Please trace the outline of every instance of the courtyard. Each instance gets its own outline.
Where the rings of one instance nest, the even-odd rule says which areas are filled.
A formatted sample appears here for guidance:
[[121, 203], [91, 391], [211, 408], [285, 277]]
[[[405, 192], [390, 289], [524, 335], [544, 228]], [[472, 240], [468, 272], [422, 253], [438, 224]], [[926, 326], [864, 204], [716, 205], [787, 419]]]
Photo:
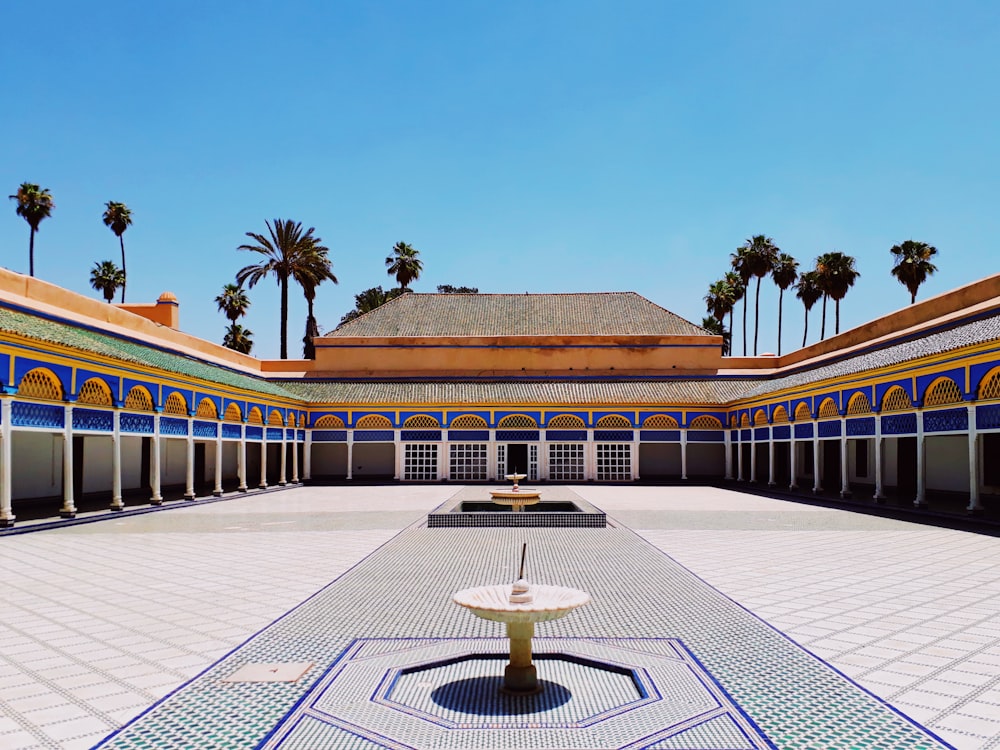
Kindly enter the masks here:
[[[927, 747], [1000, 748], [1000, 541], [995, 537], [711, 487], [549, 486], [546, 496], [581, 499], [608, 513], [608, 528], [426, 528], [426, 514], [458, 495], [479, 496], [484, 486], [432, 485], [301, 487], [118, 513], [97, 512], [95, 522], [45, 527], [30, 521], [0, 537], [0, 561], [5, 577], [4, 606], [0, 612], [0, 748], [277, 747], [733, 747], [729, 732], [751, 748]], [[635, 663], [654, 677], [645, 705], [625, 711], [605, 708], [596, 722], [571, 714], [592, 685], [539, 658], [540, 676], [558, 686], [583, 681], [563, 702], [530, 707], [513, 716], [477, 716], [468, 700], [443, 701], [415, 687], [405, 710], [350, 696], [371, 691], [359, 669], [365, 662], [444, 661], [464, 652], [502, 653], [502, 626], [475, 618], [449, 601], [453, 591], [467, 586], [509, 582], [521, 542], [529, 543], [528, 579], [588, 590], [594, 602], [562, 620], [538, 626], [536, 653], [585, 653], [588, 659]], [[663, 660], [688, 666], [718, 703], [711, 720], [672, 719], [670, 694], [648, 699], [673, 678], [655, 676]], [[242, 665], [311, 664], [295, 682], [225, 682]], [[448, 720], [426, 717], [447, 702]]]

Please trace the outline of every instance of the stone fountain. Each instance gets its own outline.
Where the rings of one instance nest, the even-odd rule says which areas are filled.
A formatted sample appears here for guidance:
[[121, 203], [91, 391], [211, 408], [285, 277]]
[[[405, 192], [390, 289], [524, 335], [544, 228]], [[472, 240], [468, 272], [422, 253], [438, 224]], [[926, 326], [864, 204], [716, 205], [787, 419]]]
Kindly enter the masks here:
[[510, 644], [509, 650], [510, 660], [504, 671], [503, 691], [518, 695], [538, 693], [542, 689], [537, 677], [537, 670], [532, 661], [532, 641], [535, 623], [559, 619], [574, 609], [590, 602], [590, 594], [579, 590], [557, 586], [530, 584], [524, 579], [525, 544], [522, 548], [521, 564], [518, 579], [515, 583], [465, 589], [454, 594], [453, 601], [481, 618], [505, 623]]
[[540, 491], [533, 489], [520, 489], [518, 482], [526, 477], [526, 475], [516, 473], [516, 467], [515, 472], [504, 477], [514, 483], [510, 490], [493, 490], [489, 492], [493, 503], [511, 507], [511, 512], [522, 512], [525, 506], [536, 504], [540, 502]]

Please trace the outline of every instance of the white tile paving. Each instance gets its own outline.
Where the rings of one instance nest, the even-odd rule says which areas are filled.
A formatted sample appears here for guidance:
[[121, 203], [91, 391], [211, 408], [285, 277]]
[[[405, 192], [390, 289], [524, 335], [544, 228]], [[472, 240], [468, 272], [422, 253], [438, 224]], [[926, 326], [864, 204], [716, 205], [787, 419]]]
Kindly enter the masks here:
[[[0, 539], [0, 565], [4, 578], [0, 624], [0, 748], [87, 748], [298, 603], [460, 488], [437, 485], [298, 489]], [[963, 750], [1000, 748], [1000, 539], [873, 518], [716, 489], [585, 486], [574, 489], [728, 595]]]
[[[585, 486], [573, 489], [613, 517], [627, 518], [631, 528], [707, 581], [878, 695], [910, 715], [962, 750], [1000, 748], [1000, 538], [863, 516], [710, 488], [635, 488], [623, 493], [618, 488]], [[730, 520], [745, 513], [774, 514], [773, 530], [742, 530]], [[701, 514], [716, 515], [714, 528], [696, 528], [684, 514], [700, 509]], [[836, 531], [816, 528], [813, 520], [829, 516]]]

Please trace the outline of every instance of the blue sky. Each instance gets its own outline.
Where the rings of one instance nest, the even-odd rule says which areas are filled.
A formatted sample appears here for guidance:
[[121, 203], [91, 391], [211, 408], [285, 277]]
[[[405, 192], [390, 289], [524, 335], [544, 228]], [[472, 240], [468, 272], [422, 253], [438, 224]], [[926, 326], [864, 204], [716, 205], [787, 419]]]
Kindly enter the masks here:
[[[432, 293], [438, 284], [478, 286], [482, 292], [636, 291], [688, 319], [702, 320], [706, 287], [728, 270], [729, 254], [748, 237], [762, 232], [808, 267], [819, 253], [838, 249], [856, 257], [862, 276], [842, 304], [842, 330], [907, 305], [908, 292], [891, 277], [890, 246], [911, 237], [937, 246], [939, 271], [919, 292], [922, 299], [1000, 270], [996, 240], [1000, 233], [1000, 97], [1000, 4], [993, 2], [509, 2], [252, 2], [82, 3], [8, 4], [0, 34], [0, 178], [8, 196], [25, 180], [51, 189], [57, 206], [36, 237], [36, 276], [91, 296], [89, 270], [97, 260], [120, 259], [117, 240], [100, 220], [106, 200], [123, 201], [133, 210], [134, 224], [126, 233], [130, 301], [152, 301], [165, 289], [179, 296], [183, 330], [219, 342], [227, 323], [212, 301], [239, 268], [256, 259], [235, 249], [250, 231], [265, 231], [265, 219], [291, 218], [313, 227], [330, 250], [339, 284], [320, 287], [316, 308], [322, 329], [334, 327], [359, 290], [392, 284], [383, 260], [397, 240], [418, 248], [426, 270], [413, 289]], [[250, 291], [253, 306], [245, 324], [254, 331], [258, 357], [278, 356], [277, 285], [265, 281]], [[28, 227], [9, 200], [0, 213], [0, 266], [27, 273]], [[761, 352], [776, 349], [777, 289], [767, 281], [761, 291]], [[787, 298], [783, 351], [801, 344], [803, 307]], [[294, 291], [289, 326], [290, 354], [299, 354], [306, 306]], [[810, 321], [810, 342], [819, 328], [818, 307]]]

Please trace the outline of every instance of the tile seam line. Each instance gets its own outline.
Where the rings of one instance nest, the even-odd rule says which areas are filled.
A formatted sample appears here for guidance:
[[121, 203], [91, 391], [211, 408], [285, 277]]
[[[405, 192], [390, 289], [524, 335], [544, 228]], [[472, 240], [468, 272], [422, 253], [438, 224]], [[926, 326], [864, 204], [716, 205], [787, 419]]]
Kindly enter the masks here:
[[[191, 678], [175, 688], [120, 727], [101, 739], [94, 747], [100, 747], [121, 733], [126, 729], [187, 688], [263, 634], [276, 624], [284, 620], [316, 598], [385, 547], [401, 536], [426, 522], [422, 516], [413, 522], [395, 533], [388, 539], [366, 554], [331, 580], [297, 604], [253, 633]], [[463, 489], [459, 487], [456, 493]]]

